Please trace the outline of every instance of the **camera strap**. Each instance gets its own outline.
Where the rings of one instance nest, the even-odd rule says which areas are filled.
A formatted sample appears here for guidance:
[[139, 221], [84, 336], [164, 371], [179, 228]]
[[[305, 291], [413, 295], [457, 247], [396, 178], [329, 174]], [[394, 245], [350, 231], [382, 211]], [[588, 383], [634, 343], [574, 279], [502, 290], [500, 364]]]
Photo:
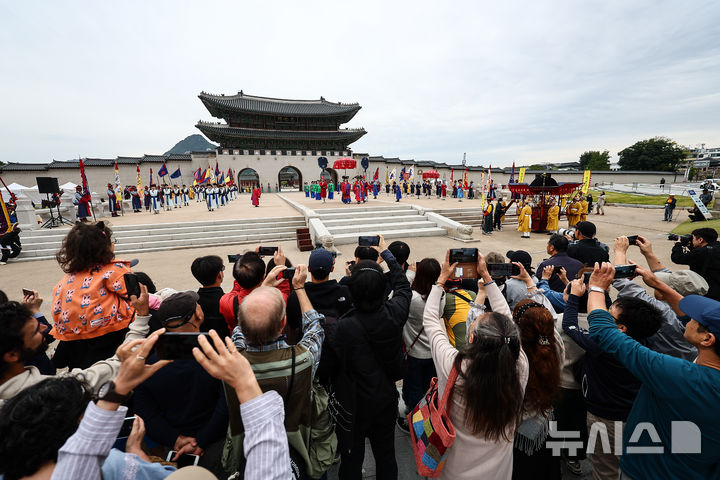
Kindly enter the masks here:
[[447, 292], [458, 297], [470, 304], [473, 305], [475, 302], [471, 299], [461, 294], [456, 292], [457, 291], [452, 290]]

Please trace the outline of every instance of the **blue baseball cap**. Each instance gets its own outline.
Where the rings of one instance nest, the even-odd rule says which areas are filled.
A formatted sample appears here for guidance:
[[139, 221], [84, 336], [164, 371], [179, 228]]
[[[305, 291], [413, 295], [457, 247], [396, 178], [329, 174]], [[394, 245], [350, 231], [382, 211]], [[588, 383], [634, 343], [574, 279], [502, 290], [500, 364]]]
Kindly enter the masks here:
[[334, 257], [331, 252], [323, 248], [318, 248], [311, 252], [308, 264], [308, 269], [310, 273], [320, 278], [326, 277], [330, 272], [334, 263]]
[[683, 298], [679, 303], [679, 307], [684, 313], [704, 326], [715, 335], [720, 337], [720, 302], [709, 298], [696, 295], [690, 295]]

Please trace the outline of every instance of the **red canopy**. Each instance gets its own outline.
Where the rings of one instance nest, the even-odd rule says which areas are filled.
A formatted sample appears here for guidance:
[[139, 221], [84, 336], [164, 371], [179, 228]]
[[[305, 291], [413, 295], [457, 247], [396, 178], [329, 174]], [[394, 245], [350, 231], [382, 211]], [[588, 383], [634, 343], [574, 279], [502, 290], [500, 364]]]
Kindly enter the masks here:
[[539, 194], [552, 195], [563, 195], [572, 193], [582, 185], [581, 183], [568, 183], [559, 184], [558, 186], [531, 186], [525, 183], [521, 184], [516, 184], [512, 183], [508, 185], [509, 190], [514, 194], [529, 195]]
[[439, 178], [439, 172], [435, 170], [430, 170], [423, 172], [422, 176], [423, 178], [424, 179], [428, 179], [432, 178], [435, 179]]
[[357, 163], [355, 159], [347, 158], [342, 158], [338, 159], [333, 162], [333, 169], [352, 169], [356, 168]]

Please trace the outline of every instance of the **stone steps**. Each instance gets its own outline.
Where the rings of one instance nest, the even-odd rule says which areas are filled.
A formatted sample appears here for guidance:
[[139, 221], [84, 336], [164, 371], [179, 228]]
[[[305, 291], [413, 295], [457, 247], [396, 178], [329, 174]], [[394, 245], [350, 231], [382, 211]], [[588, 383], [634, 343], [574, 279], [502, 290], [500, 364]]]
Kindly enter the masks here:
[[[279, 217], [273, 218], [212, 221], [200, 222], [187, 222], [117, 226], [113, 228], [113, 237], [117, 240], [115, 251], [119, 254], [212, 246], [243, 244], [257, 244], [265, 242], [293, 240], [296, 238], [296, 229], [307, 226], [303, 217]], [[16, 261], [23, 261], [53, 259], [68, 229], [54, 229], [30, 232], [28, 236], [22, 235], [23, 251]]]
[[410, 207], [389, 205], [391, 206], [361, 206], [350, 209], [340, 208], [317, 210], [315, 212], [337, 245], [357, 243], [358, 236], [381, 234], [386, 238], [402, 238], [420, 236], [445, 236], [448, 232], [428, 219], [418, 211]]

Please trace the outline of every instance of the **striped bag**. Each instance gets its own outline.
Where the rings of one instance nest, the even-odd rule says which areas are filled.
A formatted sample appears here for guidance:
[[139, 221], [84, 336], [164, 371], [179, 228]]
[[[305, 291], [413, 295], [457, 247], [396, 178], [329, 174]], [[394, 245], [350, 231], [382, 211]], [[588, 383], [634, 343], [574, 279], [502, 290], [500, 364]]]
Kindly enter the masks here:
[[449, 411], [452, 392], [458, 373], [454, 365], [450, 372], [446, 388], [441, 399], [438, 398], [438, 378], [434, 377], [431, 382], [429, 390], [423, 398], [407, 417], [418, 474], [427, 477], [437, 477], [441, 476], [448, 452], [456, 436], [454, 428], [449, 417]]

